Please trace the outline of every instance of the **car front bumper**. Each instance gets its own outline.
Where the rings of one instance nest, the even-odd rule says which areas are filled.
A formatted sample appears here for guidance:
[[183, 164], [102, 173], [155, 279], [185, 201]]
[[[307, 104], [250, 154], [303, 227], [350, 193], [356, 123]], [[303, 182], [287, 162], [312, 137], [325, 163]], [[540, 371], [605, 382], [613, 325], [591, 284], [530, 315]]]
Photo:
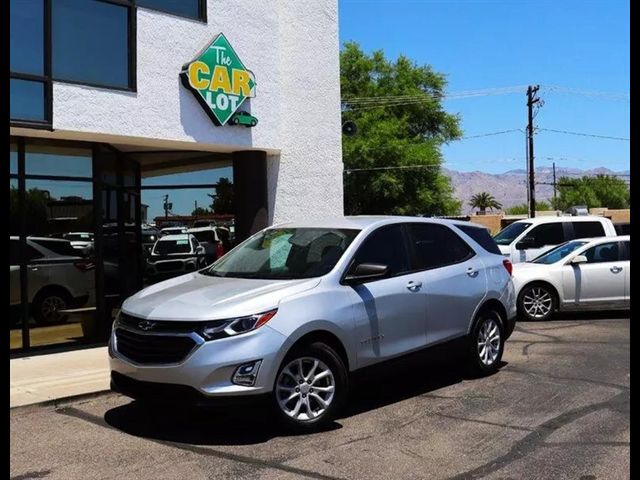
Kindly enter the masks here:
[[[116, 337], [113, 331], [109, 343], [110, 371], [118, 378], [118, 374], [126, 377], [119, 383], [124, 386], [120, 388], [116, 379], [114, 390], [127, 394], [126, 387], [132, 381], [144, 391], [145, 382], [162, 385], [190, 387], [203, 398], [268, 394], [272, 391], [277, 371], [290, 345], [289, 339], [266, 325], [252, 332], [232, 337], [208, 341], [201, 341], [181, 362], [172, 364], [139, 364], [118, 352]], [[262, 360], [253, 386], [238, 385], [232, 382], [232, 378], [238, 366], [258, 360]], [[140, 396], [131, 394], [135, 398]]]

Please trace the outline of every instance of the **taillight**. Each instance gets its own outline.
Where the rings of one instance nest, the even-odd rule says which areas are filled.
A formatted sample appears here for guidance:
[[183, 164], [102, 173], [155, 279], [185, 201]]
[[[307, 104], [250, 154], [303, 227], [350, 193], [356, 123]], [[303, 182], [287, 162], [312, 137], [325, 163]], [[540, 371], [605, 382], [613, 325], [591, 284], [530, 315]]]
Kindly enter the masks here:
[[509, 275], [512, 275], [513, 266], [509, 259], [504, 259], [503, 262], [503, 264], [506, 270], [508, 271]]
[[76, 260], [78, 261], [74, 261], [74, 266], [79, 270], [82, 272], [86, 272], [95, 268], [95, 264], [92, 262], [88, 260]]
[[224, 247], [221, 242], [216, 245], [216, 258], [218, 258], [222, 257], [225, 253]]

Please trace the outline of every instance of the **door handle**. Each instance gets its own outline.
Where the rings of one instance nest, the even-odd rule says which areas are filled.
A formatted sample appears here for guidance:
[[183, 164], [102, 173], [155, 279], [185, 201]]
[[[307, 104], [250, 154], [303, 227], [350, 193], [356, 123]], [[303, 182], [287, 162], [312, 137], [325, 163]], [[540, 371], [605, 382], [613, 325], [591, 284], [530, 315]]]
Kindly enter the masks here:
[[471, 267], [469, 267], [466, 272], [469, 277], [474, 278], [477, 276], [479, 272], [473, 268]]
[[616, 274], [623, 270], [623, 268], [622, 267], [614, 266], [610, 268], [610, 271], [615, 274]]
[[38, 271], [39, 268], [37, 267], [29, 267], [29, 270], [32, 271]]
[[421, 288], [422, 284], [422, 282], [419, 282], [409, 281], [406, 286], [407, 289], [411, 291], [417, 291]]

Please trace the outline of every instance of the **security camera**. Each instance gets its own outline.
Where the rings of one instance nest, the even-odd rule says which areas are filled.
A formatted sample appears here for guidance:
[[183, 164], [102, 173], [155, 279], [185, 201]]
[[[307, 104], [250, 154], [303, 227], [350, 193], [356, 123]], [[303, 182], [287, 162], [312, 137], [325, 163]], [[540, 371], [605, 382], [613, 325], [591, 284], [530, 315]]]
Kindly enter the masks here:
[[343, 123], [342, 128], [342, 133], [347, 136], [352, 136], [356, 134], [357, 133], [357, 129], [356, 124], [352, 121], [347, 121]]

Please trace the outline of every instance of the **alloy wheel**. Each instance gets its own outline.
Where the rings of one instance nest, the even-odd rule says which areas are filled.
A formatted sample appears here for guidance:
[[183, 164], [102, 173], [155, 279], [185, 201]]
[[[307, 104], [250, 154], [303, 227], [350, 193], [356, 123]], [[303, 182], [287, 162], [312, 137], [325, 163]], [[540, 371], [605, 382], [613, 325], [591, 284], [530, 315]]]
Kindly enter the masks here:
[[52, 295], [45, 298], [42, 302], [40, 309], [42, 317], [47, 323], [53, 323], [62, 320], [64, 314], [60, 312], [67, 308], [66, 302], [60, 297], [56, 295]]
[[311, 357], [301, 357], [291, 361], [282, 369], [276, 384], [276, 397], [279, 407], [286, 415], [295, 420], [303, 422], [317, 419], [325, 413], [334, 399], [336, 382], [333, 373], [325, 363], [318, 359]]
[[522, 301], [522, 305], [525, 311], [530, 317], [539, 319], [547, 317], [551, 311], [553, 304], [553, 300], [551, 294], [545, 289], [541, 287], [531, 287], [524, 295]]
[[477, 340], [478, 354], [482, 363], [486, 366], [491, 366], [496, 360], [500, 352], [501, 342], [500, 330], [495, 320], [491, 318], [487, 318], [484, 322], [479, 331]]

